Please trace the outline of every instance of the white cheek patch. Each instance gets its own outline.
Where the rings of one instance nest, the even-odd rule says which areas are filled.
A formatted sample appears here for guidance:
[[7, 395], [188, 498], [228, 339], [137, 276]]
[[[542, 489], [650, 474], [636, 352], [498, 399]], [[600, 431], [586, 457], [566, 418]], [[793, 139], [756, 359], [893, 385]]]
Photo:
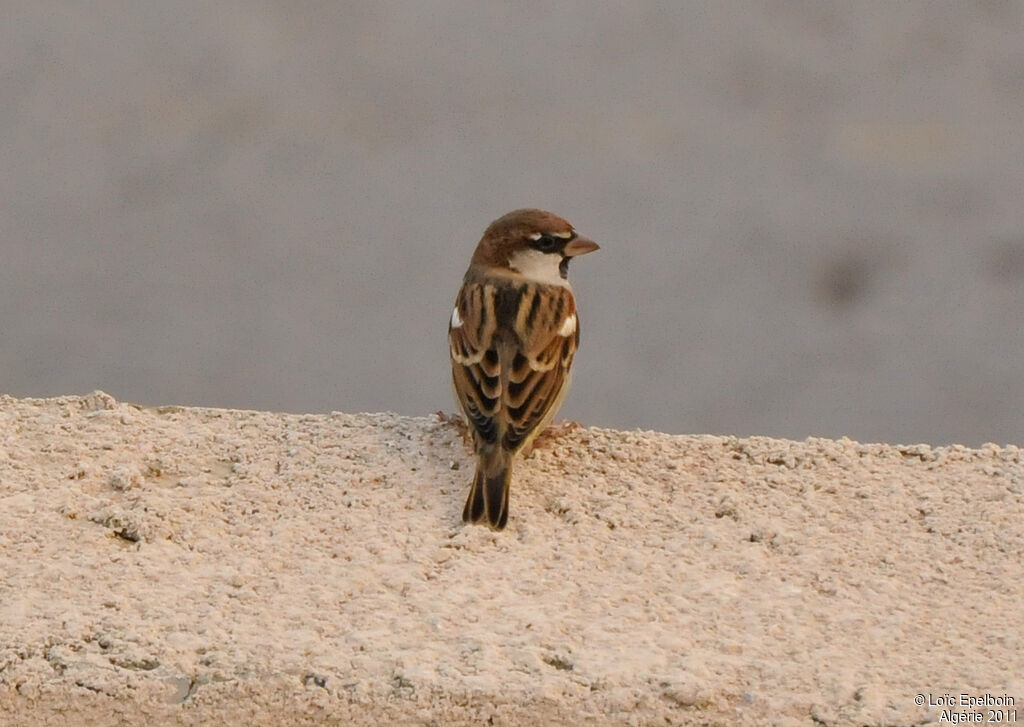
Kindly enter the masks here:
[[514, 254], [509, 261], [509, 266], [520, 273], [526, 278], [534, 282], [550, 285], [556, 285], [569, 288], [568, 282], [561, 275], [560, 271], [561, 255], [554, 253], [545, 253], [530, 249], [520, 251]]
[[574, 334], [577, 328], [577, 318], [575, 314], [572, 314], [567, 317], [558, 331], [558, 335], [562, 337], [568, 337]]
[[450, 328], [455, 329], [460, 327], [464, 324], [459, 314], [458, 308], [457, 307], [453, 309], [452, 315], [450, 321]]

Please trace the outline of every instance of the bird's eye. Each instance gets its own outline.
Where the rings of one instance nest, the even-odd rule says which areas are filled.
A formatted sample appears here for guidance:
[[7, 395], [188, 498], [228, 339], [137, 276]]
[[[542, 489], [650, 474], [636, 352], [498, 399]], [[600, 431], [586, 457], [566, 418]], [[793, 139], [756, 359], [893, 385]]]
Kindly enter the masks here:
[[551, 235], [541, 234], [534, 242], [534, 247], [542, 252], [546, 253], [555, 251], [558, 247], [558, 243]]

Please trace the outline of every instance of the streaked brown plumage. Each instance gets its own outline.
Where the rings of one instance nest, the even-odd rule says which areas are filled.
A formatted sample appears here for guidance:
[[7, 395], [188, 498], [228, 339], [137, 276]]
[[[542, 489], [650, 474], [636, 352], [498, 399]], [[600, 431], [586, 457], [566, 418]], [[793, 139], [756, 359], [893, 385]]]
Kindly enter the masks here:
[[514, 456], [529, 449], [535, 437], [549, 424], [565, 397], [570, 382], [570, 367], [580, 339], [575, 300], [566, 277], [570, 258], [598, 249], [597, 244], [576, 234], [569, 222], [543, 210], [523, 209], [506, 214], [488, 226], [475, 251], [456, 301], [448, 329], [455, 395], [472, 434], [478, 463], [462, 518], [467, 522], [486, 522], [492, 529], [502, 530], [507, 522], [510, 483]]

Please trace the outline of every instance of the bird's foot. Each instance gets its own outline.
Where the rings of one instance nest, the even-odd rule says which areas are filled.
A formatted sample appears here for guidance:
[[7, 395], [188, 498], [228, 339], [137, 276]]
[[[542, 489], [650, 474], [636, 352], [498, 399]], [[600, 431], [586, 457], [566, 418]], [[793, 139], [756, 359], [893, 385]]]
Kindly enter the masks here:
[[472, 438], [464, 418], [457, 414], [447, 414], [441, 410], [437, 410], [434, 414], [440, 422], [453, 426], [457, 431], [465, 444], [472, 447]]
[[584, 427], [580, 423], [573, 420], [567, 420], [555, 425], [550, 425], [535, 438], [527, 450], [524, 451], [524, 457], [529, 457], [533, 450], [542, 449], [546, 449], [556, 443], [560, 439]]

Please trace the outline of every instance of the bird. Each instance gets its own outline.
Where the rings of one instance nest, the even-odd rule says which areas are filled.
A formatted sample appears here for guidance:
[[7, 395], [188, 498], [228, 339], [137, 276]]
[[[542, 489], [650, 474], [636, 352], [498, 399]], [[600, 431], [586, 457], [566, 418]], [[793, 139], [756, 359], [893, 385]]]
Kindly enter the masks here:
[[506, 214], [489, 224], [473, 253], [449, 320], [448, 335], [454, 393], [473, 442], [477, 463], [462, 517], [466, 523], [482, 523], [497, 531], [504, 529], [509, 517], [509, 494], [514, 460], [519, 454], [528, 455], [537, 436], [548, 426], [565, 398], [570, 382], [570, 368], [579, 343], [580, 329], [575, 298], [567, 277], [570, 260], [599, 249], [595, 242], [576, 233], [572, 225], [561, 217], [541, 209], [519, 209]]

